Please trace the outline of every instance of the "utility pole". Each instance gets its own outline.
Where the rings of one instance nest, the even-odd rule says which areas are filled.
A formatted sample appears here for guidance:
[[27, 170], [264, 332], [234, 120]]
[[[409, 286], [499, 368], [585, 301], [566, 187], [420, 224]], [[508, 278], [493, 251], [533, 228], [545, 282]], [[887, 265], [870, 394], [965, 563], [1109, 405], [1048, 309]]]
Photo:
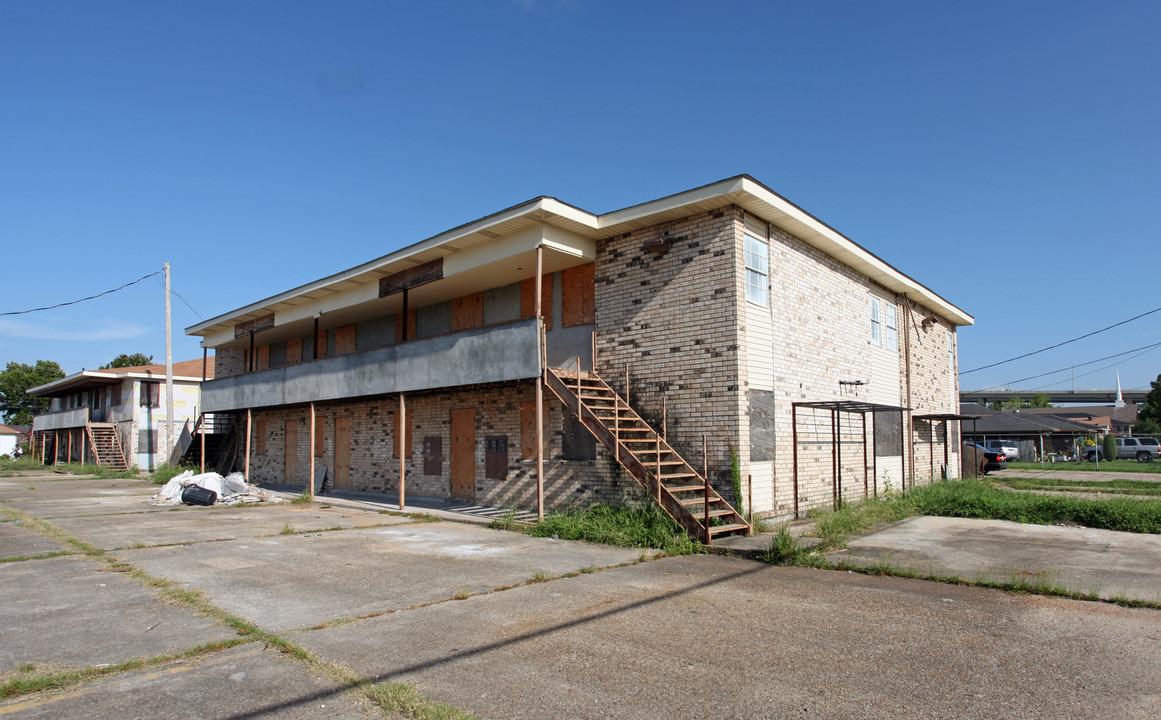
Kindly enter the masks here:
[[170, 263], [166, 262], [164, 266], [165, 301], [166, 385], [166, 441], [163, 446], [166, 452], [165, 461], [167, 463], [174, 447], [174, 397], [172, 347], [171, 306]]

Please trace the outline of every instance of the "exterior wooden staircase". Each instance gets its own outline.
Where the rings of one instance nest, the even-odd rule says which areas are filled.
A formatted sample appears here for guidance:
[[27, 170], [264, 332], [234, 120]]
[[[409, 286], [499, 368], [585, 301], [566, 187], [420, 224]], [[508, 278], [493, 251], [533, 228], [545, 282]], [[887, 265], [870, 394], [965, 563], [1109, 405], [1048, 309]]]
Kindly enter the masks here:
[[128, 464], [112, 423], [87, 423], [86, 432], [98, 466], [119, 469], [128, 469]]
[[708, 482], [704, 476], [673, 449], [659, 433], [644, 420], [608, 385], [594, 372], [551, 369], [546, 374], [546, 385], [594, 436], [690, 536], [708, 545], [717, 537], [735, 534], [751, 535], [752, 527]]

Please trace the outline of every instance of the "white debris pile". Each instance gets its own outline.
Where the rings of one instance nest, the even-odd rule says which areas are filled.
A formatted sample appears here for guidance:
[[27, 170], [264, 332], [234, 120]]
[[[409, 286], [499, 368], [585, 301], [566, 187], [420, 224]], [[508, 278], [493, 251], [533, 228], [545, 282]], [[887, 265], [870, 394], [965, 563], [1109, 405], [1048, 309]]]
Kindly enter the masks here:
[[188, 470], [171, 479], [151, 500], [152, 505], [182, 505], [182, 494], [186, 487], [196, 486], [215, 492], [217, 496], [214, 505], [231, 505], [267, 502], [282, 502], [282, 500], [255, 486], [247, 484], [242, 473], [236, 472], [224, 477], [215, 472], [196, 474]]

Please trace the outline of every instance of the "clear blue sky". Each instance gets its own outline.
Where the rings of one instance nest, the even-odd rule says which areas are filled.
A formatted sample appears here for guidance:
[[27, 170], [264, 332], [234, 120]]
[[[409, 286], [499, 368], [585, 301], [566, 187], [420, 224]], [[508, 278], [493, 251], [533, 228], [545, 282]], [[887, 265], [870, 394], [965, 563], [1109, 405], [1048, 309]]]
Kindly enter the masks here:
[[[534, 196], [551, 195], [594, 212], [607, 211], [747, 172], [972, 314], [978, 324], [960, 331], [962, 371], [1068, 339], [1160, 306], [1161, 4], [1154, 2], [600, 2], [593, 0], [478, 0], [471, 2], [50, 2], [11, 0], [0, 4], [0, 235], [5, 269], [0, 313], [48, 305], [107, 290], [173, 263], [173, 287], [206, 318], [343, 269]], [[0, 362], [56, 359], [67, 372], [96, 367], [124, 351], [164, 356], [162, 289], [155, 279], [76, 307], [0, 319]], [[1161, 341], [1161, 312], [1082, 342], [962, 378], [965, 391], [1012, 381]], [[1076, 369], [1076, 388], [1109, 387], [1118, 368], [1125, 388], [1144, 387], [1161, 372], [1161, 349]], [[201, 357], [197, 341], [180, 332], [200, 318], [175, 299], [175, 360]], [[1012, 387], [1072, 386], [1071, 371]]]

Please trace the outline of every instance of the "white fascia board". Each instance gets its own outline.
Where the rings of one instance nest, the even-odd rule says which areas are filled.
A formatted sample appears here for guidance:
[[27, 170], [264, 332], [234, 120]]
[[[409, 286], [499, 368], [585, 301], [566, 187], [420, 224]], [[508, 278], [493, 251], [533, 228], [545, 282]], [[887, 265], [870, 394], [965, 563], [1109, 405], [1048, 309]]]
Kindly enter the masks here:
[[533, 251], [543, 241], [544, 229], [543, 223], [538, 223], [532, 227], [464, 250], [452, 253], [444, 258], [443, 269], [443, 277], [445, 278], [526, 252]]
[[[122, 376], [131, 379], [154, 380], [162, 380], [166, 377], [164, 373], [158, 374], [134, 373], [128, 373]], [[202, 383], [201, 377], [178, 376], [174, 375], [173, 380], [176, 382]], [[208, 381], [213, 378], [207, 378]]]
[[63, 389], [76, 382], [88, 378], [111, 379], [116, 379], [123, 376], [121, 374], [109, 373], [102, 373], [94, 371], [82, 371], [57, 380], [27, 389], [26, 393], [34, 396]]
[[687, 191], [601, 215], [598, 219], [598, 226], [603, 230], [628, 222], [659, 214], [685, 206], [720, 198], [742, 190], [745, 177], [739, 176]]
[[592, 261], [596, 258], [596, 241], [554, 226], [546, 224], [543, 228], [542, 242], [545, 248], [561, 253]]

